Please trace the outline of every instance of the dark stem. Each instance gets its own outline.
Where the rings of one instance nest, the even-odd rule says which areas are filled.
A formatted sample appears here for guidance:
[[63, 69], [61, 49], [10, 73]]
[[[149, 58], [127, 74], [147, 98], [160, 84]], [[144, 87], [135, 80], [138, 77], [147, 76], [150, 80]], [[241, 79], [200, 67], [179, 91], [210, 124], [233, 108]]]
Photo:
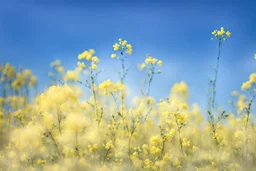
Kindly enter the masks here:
[[215, 108], [215, 104], [216, 88], [216, 84], [218, 76], [219, 64], [221, 51], [221, 47], [222, 43], [220, 39], [218, 45], [218, 52], [217, 61], [216, 68], [214, 68], [215, 74], [215, 75], [214, 79], [212, 83], [213, 87], [212, 98], [212, 111], [210, 112], [214, 113]]

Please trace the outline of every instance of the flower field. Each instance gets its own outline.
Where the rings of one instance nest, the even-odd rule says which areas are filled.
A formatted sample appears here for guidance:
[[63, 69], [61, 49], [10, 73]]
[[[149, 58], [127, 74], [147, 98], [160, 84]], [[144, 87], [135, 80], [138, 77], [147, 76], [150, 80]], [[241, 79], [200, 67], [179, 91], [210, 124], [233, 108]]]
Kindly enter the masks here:
[[50, 64], [52, 69], [49, 73], [50, 86], [40, 94], [37, 89], [40, 82], [30, 69], [17, 68], [9, 63], [0, 64], [0, 171], [7, 171], [33, 170], [46, 171], [93, 170], [100, 171], [142, 171], [146, 170], [153, 171], [189, 170], [202, 171], [225, 171], [256, 170], [256, 126], [252, 111], [255, 95], [256, 73], [252, 73], [241, 85], [241, 90], [230, 92], [234, 98], [232, 102], [235, 112], [219, 109], [215, 101], [215, 97], [218, 92], [216, 88], [219, 72], [219, 63], [222, 59], [221, 52], [223, 45], [232, 41], [231, 32], [226, 31], [223, 27], [210, 33], [217, 46], [218, 53], [213, 66], [214, 77], [209, 82], [208, 110], [204, 110], [197, 104], [189, 104], [189, 88], [185, 81], [177, 82], [170, 87], [170, 92], [164, 99], [155, 99], [150, 93], [158, 83], [152, 84], [155, 77], [161, 77], [161, 66], [165, 65], [164, 61], [147, 54], [144, 62], [134, 65], [146, 75], [145, 86], [137, 96], [132, 98], [127, 98], [128, 88], [126, 84], [126, 78], [130, 76], [126, 63], [132, 56], [134, 47], [128, 41], [121, 39], [113, 43], [113, 53], [108, 59], [121, 65], [115, 70], [120, 81], [114, 82], [107, 78], [99, 81], [98, 77], [103, 71], [100, 66], [100, 59], [94, 49], [87, 49], [77, 56], [77, 67], [73, 70], [66, 70], [59, 59]]

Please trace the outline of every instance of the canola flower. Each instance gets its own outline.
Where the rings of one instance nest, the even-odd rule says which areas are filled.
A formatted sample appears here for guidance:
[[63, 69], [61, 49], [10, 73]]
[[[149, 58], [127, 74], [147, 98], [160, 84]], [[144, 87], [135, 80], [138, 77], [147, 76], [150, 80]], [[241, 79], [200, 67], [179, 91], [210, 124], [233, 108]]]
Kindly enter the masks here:
[[159, 70], [156, 72], [155, 70], [157, 66], [160, 67], [164, 64], [163, 63], [162, 60], [160, 60], [151, 56], [152, 55], [147, 55], [147, 56], [144, 63], [143, 63], [139, 65], [138, 66], [139, 69], [143, 70], [147, 70], [148, 74], [147, 72], [148, 80], [148, 87], [146, 95], [149, 96], [150, 94], [150, 90], [151, 86], [154, 76], [156, 73], [159, 74], [162, 72]]
[[121, 81], [121, 83], [124, 83], [124, 80], [127, 74], [128, 70], [125, 66], [125, 62], [124, 64], [126, 58], [128, 58], [127, 55], [131, 55], [133, 51], [132, 45], [130, 44], [128, 44], [127, 40], [122, 40], [124, 39], [120, 38], [118, 39], [118, 43], [115, 43], [113, 46], [113, 50], [117, 53], [113, 53], [111, 56], [112, 59], [115, 59], [120, 60], [121, 64], [122, 70], [123, 71], [119, 72], [119, 78]]
[[[112, 59], [116, 59], [120, 61], [121, 65], [121, 70], [122, 71], [118, 72], [119, 79], [122, 85], [123, 84], [124, 84], [125, 79], [128, 73], [128, 68], [126, 68], [125, 64], [125, 60], [129, 57], [126, 55], [131, 55], [133, 52], [133, 48], [131, 44], [128, 44], [127, 40], [122, 40], [124, 39], [120, 38], [118, 39], [118, 43], [115, 43], [113, 46], [113, 50], [117, 53], [113, 53], [111, 56]], [[120, 98], [121, 100], [121, 110], [122, 111], [118, 112], [121, 117], [124, 123], [124, 120], [125, 122], [124, 116], [126, 101], [126, 92], [124, 88], [121, 92]]]
[[[51, 81], [50, 84], [53, 85], [59, 83], [60, 83], [65, 71], [64, 67], [62, 65], [60, 60], [56, 60], [52, 62], [51, 61], [50, 65], [52, 69], [53, 70], [49, 72], [48, 75]], [[68, 77], [67, 78], [68, 80]]]
[[231, 36], [231, 32], [229, 31], [225, 31], [224, 27], [221, 27], [220, 30], [214, 30], [212, 33], [213, 37], [214, 36], [218, 43], [218, 48], [217, 61], [216, 65], [213, 69], [214, 73], [214, 77], [211, 81], [210, 79], [210, 89], [209, 94], [210, 92], [209, 99], [209, 106], [207, 111], [209, 119], [209, 123], [211, 126], [213, 137], [215, 140], [217, 148], [219, 147], [219, 134], [215, 132], [217, 132], [217, 126], [216, 126], [218, 123], [219, 122], [227, 117], [229, 116], [227, 115], [225, 110], [222, 111], [220, 115], [216, 117], [215, 105], [216, 93], [216, 83], [217, 83], [220, 59], [221, 51], [224, 41], [226, 41]]
[[212, 89], [210, 97], [210, 104], [211, 106], [209, 110], [212, 113], [214, 113], [215, 107], [215, 103], [216, 89], [216, 85], [218, 76], [219, 64], [221, 52], [222, 46], [224, 41], [226, 41], [229, 37], [230, 39], [231, 33], [229, 31], [225, 31], [224, 27], [221, 27], [220, 30], [214, 30], [212, 33], [213, 37], [214, 36], [218, 43], [218, 47], [217, 62], [215, 67], [213, 68], [214, 72], [214, 79], [209, 81], [212, 87], [211, 87]]
[[78, 55], [78, 58], [77, 67], [79, 67], [74, 70], [83, 71], [84, 69], [84, 73], [89, 72], [89, 80], [87, 79], [86, 78], [85, 83], [78, 78], [75, 80], [77, 81], [83, 85], [91, 90], [93, 97], [93, 102], [94, 114], [97, 118], [96, 119], [99, 125], [100, 124], [102, 117], [102, 115], [103, 113], [99, 111], [98, 104], [97, 95], [97, 91], [96, 87], [97, 87], [95, 80], [98, 75], [105, 70], [102, 70], [98, 71], [98, 64], [100, 63], [100, 59], [94, 54], [96, 53], [94, 49], [90, 49], [88, 50], [87, 50]]
[[[127, 88], [121, 76], [116, 83], [108, 79], [96, 83], [97, 76], [101, 71], [99, 66], [100, 61], [93, 49], [89, 49], [78, 55], [77, 67], [73, 70], [65, 70], [59, 59], [50, 64], [52, 70], [50, 74], [51, 84], [46, 90], [41, 93], [34, 94], [34, 90], [39, 83], [31, 70], [25, 69], [20, 70], [8, 63], [0, 66], [1, 89], [0, 106], [0, 170], [51, 170], [55, 171], [70, 170], [112, 170], [116, 171], [123, 170], [154, 171], [177, 170], [223, 170], [227, 171], [236, 170], [254, 170], [256, 157], [255, 120], [253, 116], [253, 106], [255, 94], [256, 73], [250, 74], [248, 80], [242, 83], [241, 91], [232, 91], [234, 108], [233, 112], [220, 111], [220, 115], [210, 114], [210, 122], [205, 119], [206, 113], [201, 110], [198, 104], [190, 104], [189, 93], [189, 86], [183, 81], [173, 84], [167, 98], [158, 100], [149, 95], [134, 97], [131, 104], [124, 103], [124, 95]], [[152, 74], [156, 72], [156, 67], [162, 67], [163, 61], [148, 55], [139, 68], [148, 71], [149, 77], [148, 82], [153, 78]], [[132, 46], [125, 40], [120, 39], [118, 43], [114, 44], [113, 49], [116, 53], [110, 56], [115, 59], [121, 59], [122, 53], [128, 55], [132, 53]], [[213, 32], [218, 42], [230, 37], [231, 33], [222, 28]], [[90, 93], [82, 91], [84, 86], [90, 89]], [[86, 94], [90, 98], [83, 98]]]
[[[248, 102], [244, 102], [246, 98], [246, 96], [242, 96], [244, 101], [240, 102], [240, 106], [244, 106], [243, 107], [241, 114], [242, 113], [245, 129], [246, 138], [241, 142], [238, 144], [244, 143], [245, 145], [245, 149], [247, 154], [249, 149], [248, 146], [250, 141], [248, 136], [249, 132], [249, 126], [248, 128], [249, 123], [252, 113], [252, 107], [254, 100], [256, 96], [256, 91], [255, 87], [256, 81], [256, 73], [251, 73], [253, 74], [250, 74], [248, 81], [244, 82], [241, 87], [241, 90], [246, 91], [249, 93]], [[248, 159], [246, 156], [246, 161], [247, 163]], [[237, 134], [236, 137], [238, 137]]]

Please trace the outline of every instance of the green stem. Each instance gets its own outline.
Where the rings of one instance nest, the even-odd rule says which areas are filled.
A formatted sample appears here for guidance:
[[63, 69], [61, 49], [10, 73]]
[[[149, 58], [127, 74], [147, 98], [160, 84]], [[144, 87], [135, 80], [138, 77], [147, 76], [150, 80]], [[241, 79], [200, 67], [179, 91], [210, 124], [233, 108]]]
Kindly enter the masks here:
[[54, 138], [51, 132], [49, 132], [50, 137], [52, 140], [54, 144], [56, 149], [59, 156], [61, 156], [61, 155], [59, 151], [59, 149], [57, 143]]

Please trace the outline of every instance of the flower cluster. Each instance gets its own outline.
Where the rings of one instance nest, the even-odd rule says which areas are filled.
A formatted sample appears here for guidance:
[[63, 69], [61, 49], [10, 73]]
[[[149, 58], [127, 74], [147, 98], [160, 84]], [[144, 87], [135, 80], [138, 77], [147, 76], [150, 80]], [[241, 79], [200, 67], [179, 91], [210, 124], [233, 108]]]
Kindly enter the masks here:
[[220, 30], [215, 30], [212, 32], [212, 36], [213, 34], [217, 40], [220, 41], [224, 41], [228, 38], [231, 37], [231, 32], [229, 31], [225, 31], [224, 27], [221, 27]]
[[111, 93], [114, 93], [124, 90], [125, 86], [125, 85], [120, 82], [117, 82], [116, 84], [110, 81], [111, 80], [107, 80], [99, 84], [99, 88], [104, 91], [104, 94], [107, 95]]
[[18, 73], [15, 68], [15, 67], [8, 63], [4, 66], [0, 66], [0, 82], [3, 82], [1, 83], [6, 84], [11, 83], [12, 88], [16, 91], [20, 90], [24, 88], [30, 87], [34, 87], [35, 86], [37, 82], [37, 78], [33, 75], [32, 71], [28, 69], [23, 70], [21, 69]]
[[[78, 55], [78, 60], [81, 60], [79, 61], [77, 63], [78, 68], [82, 70], [86, 68], [86, 64], [84, 64], [87, 63], [89, 63], [87, 67], [89, 68], [87, 69], [93, 70], [97, 70], [98, 68], [97, 64], [101, 63], [100, 62], [99, 58], [97, 56], [93, 56], [95, 55], [95, 50], [93, 49], [89, 49], [88, 51], [84, 51], [84, 52]], [[80, 61], [82, 61], [85, 60], [85, 63]]]
[[[130, 44], [128, 44], [127, 40], [122, 40], [124, 39], [119, 38], [119, 42], [114, 44], [113, 47], [114, 51], [119, 51], [121, 55], [124, 55], [126, 53], [130, 55], [132, 54], [133, 50], [132, 45]], [[119, 59], [118, 55], [114, 54], [113, 55], [112, 53], [111, 58], [114, 58], [118, 57]]]
[[145, 58], [145, 63], [140, 64], [139, 67], [142, 71], [143, 70], [146, 68], [147, 69], [151, 69], [151, 68], [156, 66], [157, 64], [160, 68], [163, 64], [164, 63], [160, 60], [151, 56], [152, 55], [147, 55], [146, 60]]
[[247, 90], [251, 88], [255, 87], [256, 81], [256, 73], [252, 73], [251, 75], [250, 73], [249, 80], [243, 83], [241, 87], [242, 90]]
[[[148, 73], [147, 75], [148, 77], [148, 82], [147, 80], [148, 87], [147, 94], [145, 95], [149, 96], [150, 92], [151, 84], [153, 80], [153, 78], [156, 73], [155, 69], [156, 69], [157, 66], [161, 67], [163, 64], [162, 60], [160, 60], [151, 56], [152, 55], [147, 55], [146, 60], [145, 58], [145, 63], [143, 63], [139, 65], [138, 64], [138, 68], [142, 70], [146, 69]], [[162, 72], [159, 70], [158, 69], [157, 74], [159, 74]]]

